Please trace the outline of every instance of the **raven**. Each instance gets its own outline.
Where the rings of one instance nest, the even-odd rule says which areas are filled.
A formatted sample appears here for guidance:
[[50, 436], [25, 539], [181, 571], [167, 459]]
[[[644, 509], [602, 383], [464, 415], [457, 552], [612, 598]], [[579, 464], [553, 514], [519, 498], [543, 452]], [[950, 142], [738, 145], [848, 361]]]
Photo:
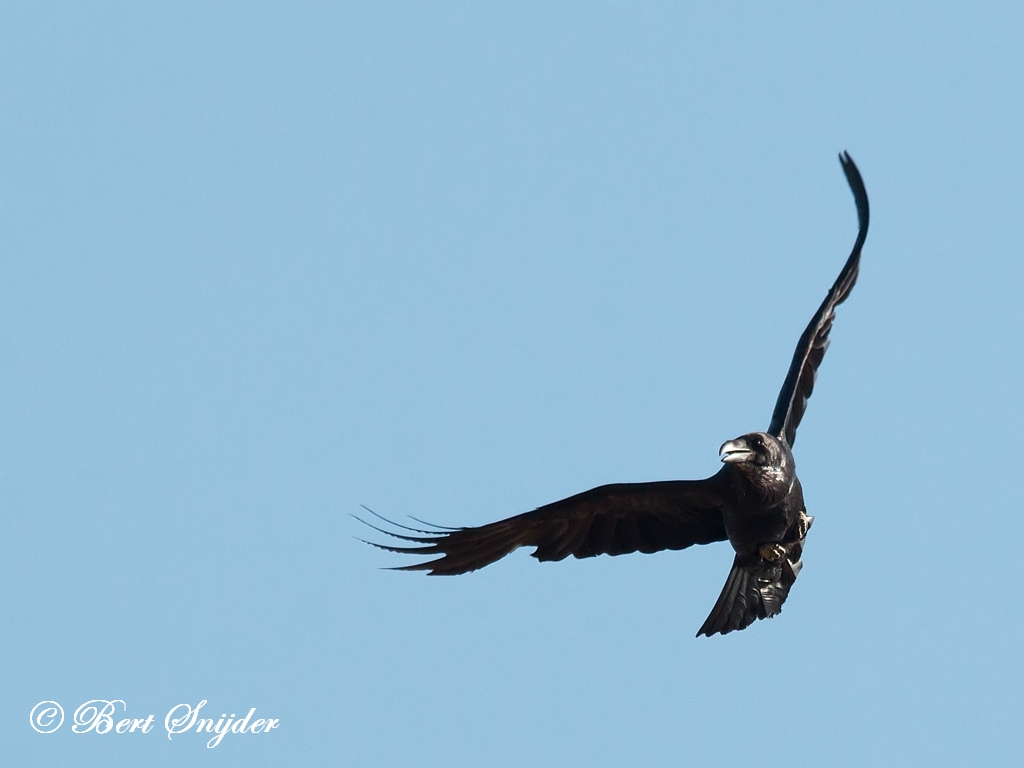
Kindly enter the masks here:
[[448, 528], [420, 522], [434, 530], [414, 528], [380, 518], [405, 532], [399, 533], [365, 523], [376, 530], [414, 546], [372, 545], [398, 553], [440, 557], [394, 570], [426, 570], [432, 575], [457, 575], [484, 567], [522, 546], [536, 547], [532, 555], [540, 561], [559, 561], [571, 555], [577, 558], [682, 549], [695, 545], [728, 540], [735, 551], [734, 563], [718, 600], [696, 636], [743, 630], [756, 620], [778, 615], [800, 570], [803, 547], [814, 517], [807, 515], [791, 449], [827, 347], [836, 307], [847, 298], [857, 279], [861, 252], [869, 225], [869, 205], [863, 181], [849, 153], [842, 152], [839, 159], [855, 201], [860, 228], [853, 248], [840, 274], [800, 338], [766, 432], [754, 432], [723, 443], [719, 452], [723, 467], [709, 479], [604, 485], [504, 520], [477, 527]]

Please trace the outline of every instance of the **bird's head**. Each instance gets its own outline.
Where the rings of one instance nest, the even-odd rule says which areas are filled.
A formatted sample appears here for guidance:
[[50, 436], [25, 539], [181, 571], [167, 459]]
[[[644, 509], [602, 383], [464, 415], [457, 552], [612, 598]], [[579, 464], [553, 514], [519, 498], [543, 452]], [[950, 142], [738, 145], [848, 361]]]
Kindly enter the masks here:
[[754, 469], [772, 467], [782, 468], [787, 464], [790, 452], [780, 440], [769, 434], [762, 432], [754, 432], [728, 441], [721, 446], [720, 457], [723, 463], [736, 465], [738, 469]]

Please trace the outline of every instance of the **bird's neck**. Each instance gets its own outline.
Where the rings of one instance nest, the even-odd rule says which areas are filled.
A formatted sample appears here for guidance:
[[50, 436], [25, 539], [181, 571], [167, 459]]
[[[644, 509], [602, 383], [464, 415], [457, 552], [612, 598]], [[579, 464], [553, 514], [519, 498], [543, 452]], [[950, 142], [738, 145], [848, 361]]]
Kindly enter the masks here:
[[792, 490], [795, 480], [795, 474], [789, 466], [759, 466], [737, 467], [733, 480], [738, 484], [741, 495], [748, 498], [752, 497], [765, 504], [771, 506], [787, 497]]

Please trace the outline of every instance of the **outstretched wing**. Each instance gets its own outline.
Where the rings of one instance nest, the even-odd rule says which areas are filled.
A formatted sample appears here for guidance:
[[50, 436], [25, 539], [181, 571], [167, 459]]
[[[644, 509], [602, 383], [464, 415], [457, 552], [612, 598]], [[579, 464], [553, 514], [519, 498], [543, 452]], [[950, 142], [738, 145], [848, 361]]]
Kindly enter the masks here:
[[532, 555], [542, 561], [559, 561], [571, 555], [582, 558], [603, 554], [618, 555], [636, 552], [651, 553], [663, 550], [678, 550], [694, 545], [726, 540], [719, 479], [718, 475], [704, 480], [605, 485], [511, 518], [482, 526], [428, 531], [399, 526], [412, 535], [370, 526], [381, 532], [414, 544], [410, 546], [390, 546], [368, 542], [386, 550], [409, 554], [441, 557], [425, 562], [402, 567], [395, 570], [427, 570], [432, 575], [453, 575], [473, 571], [494, 562], [522, 546], [536, 547]]
[[808, 400], [812, 393], [818, 369], [829, 344], [829, 335], [834, 319], [834, 309], [847, 298], [857, 279], [861, 252], [867, 233], [869, 221], [869, 206], [866, 191], [858, 170], [849, 154], [844, 151], [839, 158], [855, 200], [859, 222], [859, 231], [850, 256], [824, 301], [799, 340], [788, 374], [779, 395], [768, 432], [792, 445]]

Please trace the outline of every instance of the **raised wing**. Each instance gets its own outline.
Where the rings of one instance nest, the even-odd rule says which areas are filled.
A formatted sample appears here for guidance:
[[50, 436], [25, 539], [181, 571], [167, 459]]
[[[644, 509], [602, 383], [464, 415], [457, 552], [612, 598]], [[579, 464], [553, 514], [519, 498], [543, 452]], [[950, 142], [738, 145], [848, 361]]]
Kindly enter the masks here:
[[851, 253], [837, 279], [798, 342], [788, 374], [779, 395], [768, 432], [792, 445], [808, 400], [812, 393], [818, 369], [829, 344], [829, 335], [834, 319], [834, 309], [847, 298], [857, 279], [861, 252], [867, 234], [869, 221], [869, 206], [866, 191], [857, 167], [848, 153], [842, 152], [839, 158], [855, 200], [859, 223], [859, 231]]
[[408, 554], [441, 557], [425, 562], [402, 567], [395, 570], [427, 570], [432, 575], [454, 575], [473, 571], [494, 562], [522, 546], [536, 547], [532, 555], [542, 561], [559, 561], [571, 555], [582, 558], [603, 554], [618, 555], [636, 552], [651, 553], [663, 550], [679, 550], [694, 545], [726, 540], [719, 479], [718, 475], [704, 480], [605, 485], [504, 520], [482, 526], [433, 530], [423, 530], [399, 526], [409, 533], [398, 533], [373, 526], [378, 531], [414, 544], [410, 546], [389, 546], [368, 542], [383, 549]]

